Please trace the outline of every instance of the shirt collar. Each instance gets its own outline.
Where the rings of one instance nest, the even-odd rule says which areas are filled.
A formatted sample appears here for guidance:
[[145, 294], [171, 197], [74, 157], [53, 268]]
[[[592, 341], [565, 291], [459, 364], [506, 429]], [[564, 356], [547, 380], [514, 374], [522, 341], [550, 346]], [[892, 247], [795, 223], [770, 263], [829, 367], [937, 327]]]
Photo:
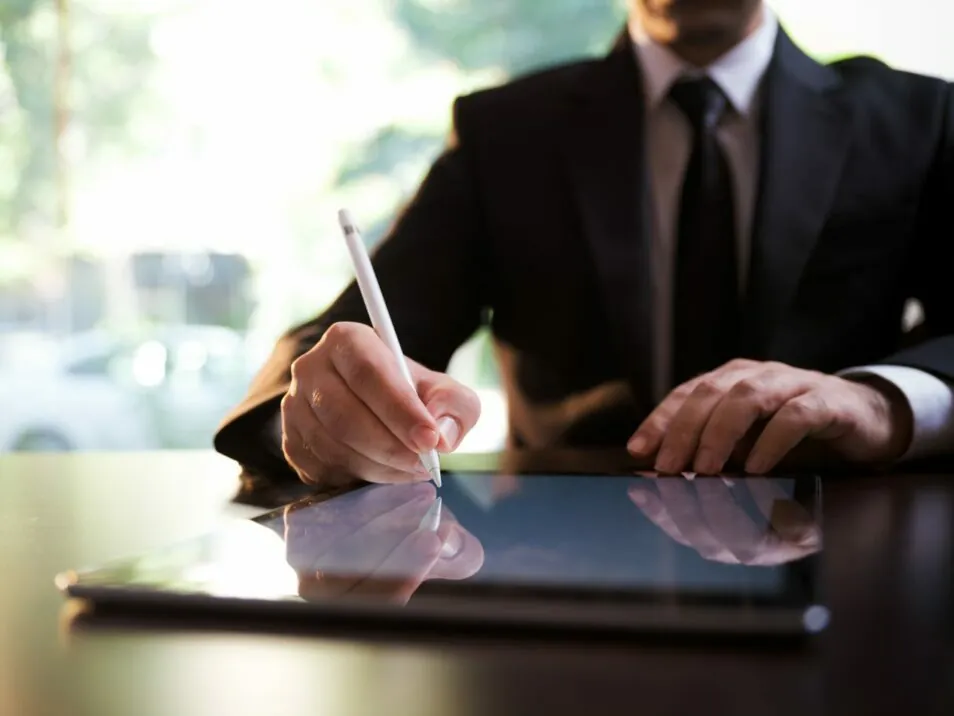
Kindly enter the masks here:
[[757, 30], [714, 62], [700, 71], [679, 57], [668, 48], [649, 39], [637, 22], [630, 23], [630, 32], [641, 67], [648, 106], [653, 109], [666, 97], [673, 83], [682, 76], [697, 76], [701, 73], [707, 74], [723, 91], [735, 110], [741, 115], [747, 115], [751, 110], [756, 91], [772, 57], [778, 31], [778, 21], [771, 9], [764, 6], [762, 23]]

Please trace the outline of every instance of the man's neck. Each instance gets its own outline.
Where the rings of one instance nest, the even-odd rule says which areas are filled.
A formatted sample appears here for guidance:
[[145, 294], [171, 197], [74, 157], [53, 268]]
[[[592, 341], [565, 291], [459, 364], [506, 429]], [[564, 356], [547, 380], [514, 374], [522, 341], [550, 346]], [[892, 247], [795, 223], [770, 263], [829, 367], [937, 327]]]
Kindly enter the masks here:
[[764, 21], [765, 17], [764, 5], [760, 4], [741, 33], [702, 39], [690, 38], [685, 41], [681, 41], [674, 29], [669, 23], [661, 22], [657, 19], [635, 15], [631, 20], [631, 31], [647, 37], [654, 42], [667, 47], [676, 55], [694, 67], [703, 68], [710, 65], [758, 30]]

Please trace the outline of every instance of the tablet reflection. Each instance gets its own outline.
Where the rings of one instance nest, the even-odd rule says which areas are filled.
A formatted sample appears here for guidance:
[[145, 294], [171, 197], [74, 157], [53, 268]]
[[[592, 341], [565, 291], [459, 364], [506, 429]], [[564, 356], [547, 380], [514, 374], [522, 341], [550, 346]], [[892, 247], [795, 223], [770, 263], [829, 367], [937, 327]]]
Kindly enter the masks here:
[[[717, 478], [701, 478], [690, 480], [679, 477], [661, 477], [632, 486], [628, 490], [629, 498], [650, 521], [675, 541], [694, 550], [705, 559], [726, 564], [739, 564], [751, 566], [773, 566], [802, 559], [820, 550], [822, 545], [821, 527], [806, 508], [791, 498], [773, 480], [760, 477], [750, 477], [727, 482]], [[742, 500], [753, 502], [764, 521], [755, 519], [742, 505]]]
[[284, 522], [287, 561], [299, 576], [299, 596], [309, 601], [362, 598], [405, 604], [424, 581], [432, 579], [463, 580], [473, 575], [483, 566], [484, 554], [482, 544], [461, 525], [445, 504], [436, 532], [421, 527], [421, 521], [436, 498], [436, 492], [430, 482], [404, 485], [381, 485], [365, 488], [327, 502], [322, 509], [296, 509], [294, 504], [285, 509]]

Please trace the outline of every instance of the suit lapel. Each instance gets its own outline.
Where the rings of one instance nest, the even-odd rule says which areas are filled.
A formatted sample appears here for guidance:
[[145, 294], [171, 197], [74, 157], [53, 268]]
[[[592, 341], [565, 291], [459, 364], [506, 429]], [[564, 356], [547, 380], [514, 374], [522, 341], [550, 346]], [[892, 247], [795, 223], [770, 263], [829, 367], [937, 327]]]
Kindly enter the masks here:
[[774, 357], [773, 346], [785, 312], [792, 304], [804, 269], [822, 229], [834, 198], [847, 154], [850, 140], [851, 114], [837, 94], [838, 74], [806, 57], [781, 30], [772, 63], [767, 73], [763, 101], [760, 190], [755, 217], [747, 299], [743, 332], [746, 354], [758, 358]]
[[643, 395], [649, 395], [652, 373], [651, 326], [650, 226], [649, 195], [644, 145], [644, 108], [642, 80], [627, 34], [623, 33], [610, 55], [601, 61], [585, 67], [575, 92], [564, 143], [571, 183], [596, 272], [609, 327], [626, 375]]

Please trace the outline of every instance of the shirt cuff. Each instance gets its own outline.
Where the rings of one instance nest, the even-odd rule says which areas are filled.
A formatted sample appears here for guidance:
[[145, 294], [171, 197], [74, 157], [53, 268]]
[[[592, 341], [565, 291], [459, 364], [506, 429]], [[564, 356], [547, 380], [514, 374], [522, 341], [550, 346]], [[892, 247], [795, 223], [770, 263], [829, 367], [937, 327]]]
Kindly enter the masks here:
[[910, 408], [913, 418], [913, 432], [911, 444], [901, 460], [935, 456], [950, 452], [954, 443], [954, 386], [924, 371], [909, 367], [889, 365], [877, 365], [852, 368], [841, 371], [836, 375], [848, 379], [857, 379], [867, 377], [878, 377], [891, 383], [903, 394]]

